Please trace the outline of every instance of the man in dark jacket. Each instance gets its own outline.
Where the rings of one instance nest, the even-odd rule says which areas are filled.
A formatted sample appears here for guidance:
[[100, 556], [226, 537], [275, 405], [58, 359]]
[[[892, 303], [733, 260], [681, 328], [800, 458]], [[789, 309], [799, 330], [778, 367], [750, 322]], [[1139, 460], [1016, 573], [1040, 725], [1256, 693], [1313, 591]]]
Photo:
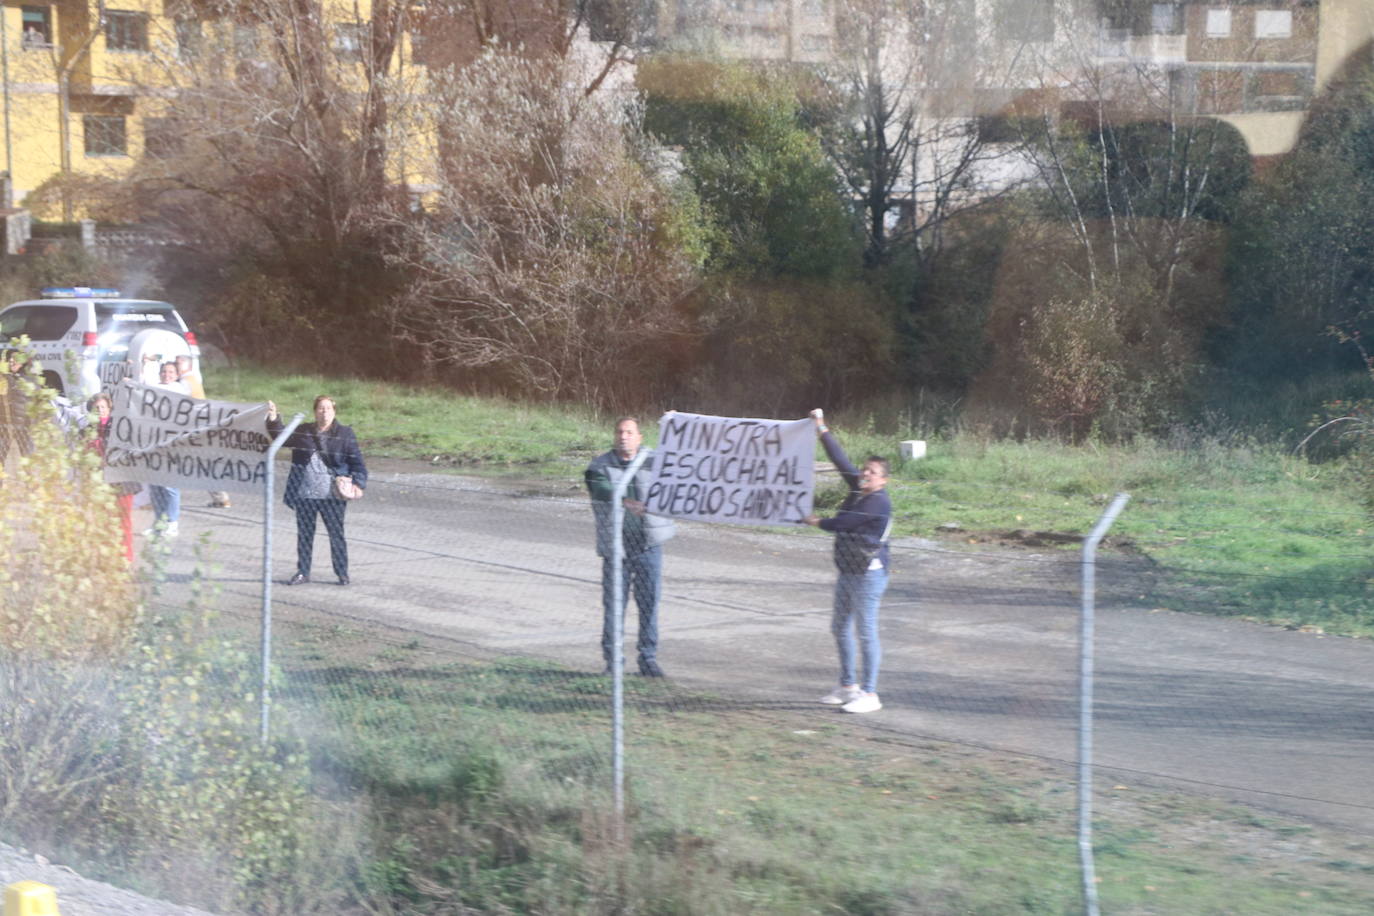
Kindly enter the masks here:
[[[367, 486], [367, 470], [354, 432], [350, 427], [337, 423], [335, 401], [321, 394], [314, 402], [315, 422], [300, 425], [283, 444], [292, 448], [292, 465], [285, 488], [285, 505], [295, 510], [298, 529], [298, 568], [287, 584], [296, 585], [310, 582], [316, 514], [322, 517], [329, 535], [332, 565], [340, 585], [349, 585], [348, 554], [344, 531], [346, 500], [342, 498], [336, 479], [341, 478], [362, 490]], [[269, 401], [265, 429], [274, 439], [284, 428], [274, 402]]]
[[[811, 411], [824, 448], [850, 490], [834, 517], [824, 519], [812, 514], [805, 521], [835, 535], [833, 556], [838, 570], [832, 624], [840, 661], [839, 686], [819, 700], [822, 704], [839, 705], [844, 712], [865, 713], [882, 709], [876, 688], [881, 652], [878, 631], [879, 603], [887, 586], [890, 556], [887, 541], [890, 533], [892, 506], [886, 487], [890, 470], [887, 460], [879, 456], [869, 456], [861, 469], [854, 466], [825, 423], [822, 410]], [[856, 623], [863, 656], [862, 683], [855, 676], [855, 644], [854, 631]]]
[[[657, 663], [657, 617], [662, 567], [662, 545], [675, 531], [672, 519], [648, 514], [644, 507], [652, 470], [653, 458], [649, 456], [629, 483], [624, 498], [622, 591], [618, 605], [623, 611], [632, 585], [639, 612], [639, 624], [637, 645], [639, 671], [646, 677], [663, 677], [664, 673]], [[613, 578], [613, 550], [614, 538], [612, 498], [617, 484], [642, 447], [642, 435], [637, 418], [627, 416], [616, 420], [614, 448], [593, 460], [586, 469], [585, 477], [596, 522], [597, 553], [603, 558], [603, 622], [602, 649], [607, 672], [611, 671], [616, 600]]]

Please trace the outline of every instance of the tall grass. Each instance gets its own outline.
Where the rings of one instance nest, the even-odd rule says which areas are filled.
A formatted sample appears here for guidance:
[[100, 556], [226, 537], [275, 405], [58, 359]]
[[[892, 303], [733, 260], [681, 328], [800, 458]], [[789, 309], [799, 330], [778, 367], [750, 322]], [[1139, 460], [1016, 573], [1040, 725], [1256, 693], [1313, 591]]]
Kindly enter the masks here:
[[285, 417], [301, 411], [309, 422], [314, 398], [324, 393], [336, 398], [340, 422], [352, 425], [371, 456], [426, 460], [442, 467], [462, 467], [469, 470], [520, 468], [530, 472], [559, 468], [567, 460], [580, 460], [607, 447], [609, 420], [588, 409], [536, 407], [502, 399], [465, 396], [437, 387], [410, 386], [357, 378], [276, 372], [271, 369], [242, 365], [206, 370], [207, 394], [216, 399], [247, 402], [275, 401]]

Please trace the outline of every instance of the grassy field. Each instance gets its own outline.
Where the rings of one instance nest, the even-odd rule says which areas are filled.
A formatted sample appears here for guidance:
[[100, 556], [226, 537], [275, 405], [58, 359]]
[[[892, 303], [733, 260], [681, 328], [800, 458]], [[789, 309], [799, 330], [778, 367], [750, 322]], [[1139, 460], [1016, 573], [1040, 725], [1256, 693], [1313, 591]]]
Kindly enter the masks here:
[[[1316, 463], [1291, 455], [1277, 445], [1193, 436], [1178, 442], [1071, 446], [1051, 440], [1008, 441], [970, 433], [930, 440], [927, 458], [896, 464], [892, 489], [897, 515], [896, 534], [938, 538], [949, 546], [976, 549], [981, 545], [1077, 547], [1073, 537], [1087, 533], [1114, 492], [1129, 492], [1132, 500], [1112, 530], [1105, 549], [1140, 556], [1159, 570], [1144, 600], [1171, 609], [1246, 617], [1279, 625], [1312, 627], [1343, 635], [1374, 636], [1374, 564], [1371, 560], [1370, 515], [1360, 502], [1353, 470], [1339, 461]], [[284, 374], [243, 366], [210, 375], [211, 393], [227, 400], [276, 400], [284, 413], [309, 412], [314, 395], [327, 392], [337, 397], [342, 421], [355, 426], [369, 456], [413, 459], [471, 474], [515, 475], [577, 481], [588, 459], [608, 447], [610, 418], [563, 405], [542, 407], [368, 381]], [[929, 438], [918, 428], [877, 432], [871, 417], [836, 414], [829, 419], [852, 455], [896, 453], [898, 440]], [[818, 496], [821, 506], [836, 504], [842, 493], [834, 487]], [[646, 422], [646, 441], [656, 441], [656, 426]]]
[[[0, 768], [34, 777], [3, 800], [25, 815], [0, 824], [5, 839], [48, 853], [90, 875], [219, 911], [281, 916], [447, 916], [460, 913], [954, 916], [1081, 913], [1073, 772], [1045, 760], [885, 732], [880, 721], [822, 717], [732, 697], [692, 694], [672, 684], [631, 678], [627, 687], [627, 816], [623, 835], [610, 811], [607, 679], [529, 658], [480, 659], [469, 646], [355, 620], [313, 619], [283, 603], [273, 629], [277, 671], [272, 752], [258, 751], [254, 692], [256, 613], [234, 619], [172, 606], [142, 616], [123, 656], [74, 655], [64, 620], [88, 625], [92, 592], [113, 593], [90, 567], [90, 546], [64, 524], [31, 560], [68, 563], [32, 581], [59, 583], [36, 614], [23, 587], [6, 604], [10, 622], [52, 621], [50, 660], [26, 641], [21, 654], [5, 648], [0, 703], [22, 727], [0, 731]], [[1066, 448], [1049, 443], [1009, 444], [966, 436], [934, 441], [931, 458], [899, 468], [895, 489], [907, 534], [932, 535], [932, 526], [958, 521], [949, 543], [1029, 542], [1016, 531], [1083, 531], [1111, 490], [1129, 484], [1151, 514], [1129, 550], [1171, 557], [1180, 573], [1163, 584], [1209, 595], [1214, 611], [1236, 574], [1209, 570], [1194, 546], [1169, 544], [1164, 532], [1221, 533], [1264, 526], [1268, 507], [1292, 529], [1339, 506], [1339, 478], [1260, 449]], [[1103, 912], [1115, 914], [1362, 914], [1374, 911], [1374, 843], [1367, 837], [1188, 795], [1099, 781], [1095, 795], [1094, 850]], [[462, 468], [575, 480], [586, 458], [605, 447], [607, 419], [372, 385], [244, 372], [210, 381], [217, 397], [278, 400], [284, 410], [305, 409], [316, 392], [331, 391], [370, 452]], [[103, 507], [63, 496], [74, 477], [57, 466], [9, 493], [15, 509], [72, 507], [110, 524]], [[891, 449], [892, 439], [839, 416], [832, 420], [855, 452]], [[1234, 561], [1258, 562], [1259, 536], [1238, 546]], [[1289, 553], [1285, 576], [1300, 579], [1302, 557]], [[213, 587], [192, 603], [213, 603]]]
[[[1067, 768], [964, 746], [894, 736], [722, 698], [692, 695], [663, 683], [627, 681], [628, 838], [617, 842], [608, 811], [607, 680], [527, 659], [464, 663], [421, 641], [385, 645], [385, 636], [358, 632], [348, 642], [373, 648], [346, 661], [292, 662], [283, 699], [315, 730], [309, 741], [318, 768], [335, 774], [335, 796], [363, 792], [370, 818], [361, 836], [381, 838], [359, 892], [392, 902], [399, 912], [479, 912], [737, 914], [1069, 914], [1081, 912], [1073, 774]], [[1205, 799], [1106, 783], [1097, 791], [1094, 843], [1102, 911], [1115, 914], [1358, 914], [1374, 908], [1374, 844], [1367, 838], [1291, 822]]]

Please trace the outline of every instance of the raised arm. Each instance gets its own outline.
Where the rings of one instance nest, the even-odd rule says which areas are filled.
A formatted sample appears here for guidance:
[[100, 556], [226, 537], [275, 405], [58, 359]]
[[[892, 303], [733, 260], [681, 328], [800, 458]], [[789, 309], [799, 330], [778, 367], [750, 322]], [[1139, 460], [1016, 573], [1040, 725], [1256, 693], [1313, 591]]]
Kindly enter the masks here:
[[842, 447], [825, 422], [822, 408], [818, 408], [811, 411], [811, 416], [815, 424], [819, 438], [829, 458], [836, 467], [851, 490], [858, 488], [860, 472], [852, 463]]

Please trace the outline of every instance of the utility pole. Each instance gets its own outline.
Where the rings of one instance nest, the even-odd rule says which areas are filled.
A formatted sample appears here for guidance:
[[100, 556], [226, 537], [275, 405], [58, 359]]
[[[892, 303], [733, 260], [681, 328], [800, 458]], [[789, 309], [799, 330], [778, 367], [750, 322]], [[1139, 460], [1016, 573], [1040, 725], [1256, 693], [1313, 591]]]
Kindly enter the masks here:
[[[73, 221], [73, 206], [68, 179], [72, 173], [71, 158], [70, 103], [70, 77], [77, 63], [87, 52], [104, 27], [104, 1], [100, 0], [96, 5], [96, 21], [79, 48], [68, 58], [61, 62], [58, 73], [59, 104], [60, 168], [63, 179], [62, 195], [63, 221], [69, 223]], [[59, 47], [57, 53], [60, 60], [61, 52]]]
[[[5, 171], [10, 180], [13, 181], [13, 172], [10, 115], [11, 109], [7, 25], [8, 9], [0, 6], [0, 79], [3, 83], [3, 123], [5, 158]], [[12, 201], [6, 200], [2, 203], [6, 207], [12, 206]]]

